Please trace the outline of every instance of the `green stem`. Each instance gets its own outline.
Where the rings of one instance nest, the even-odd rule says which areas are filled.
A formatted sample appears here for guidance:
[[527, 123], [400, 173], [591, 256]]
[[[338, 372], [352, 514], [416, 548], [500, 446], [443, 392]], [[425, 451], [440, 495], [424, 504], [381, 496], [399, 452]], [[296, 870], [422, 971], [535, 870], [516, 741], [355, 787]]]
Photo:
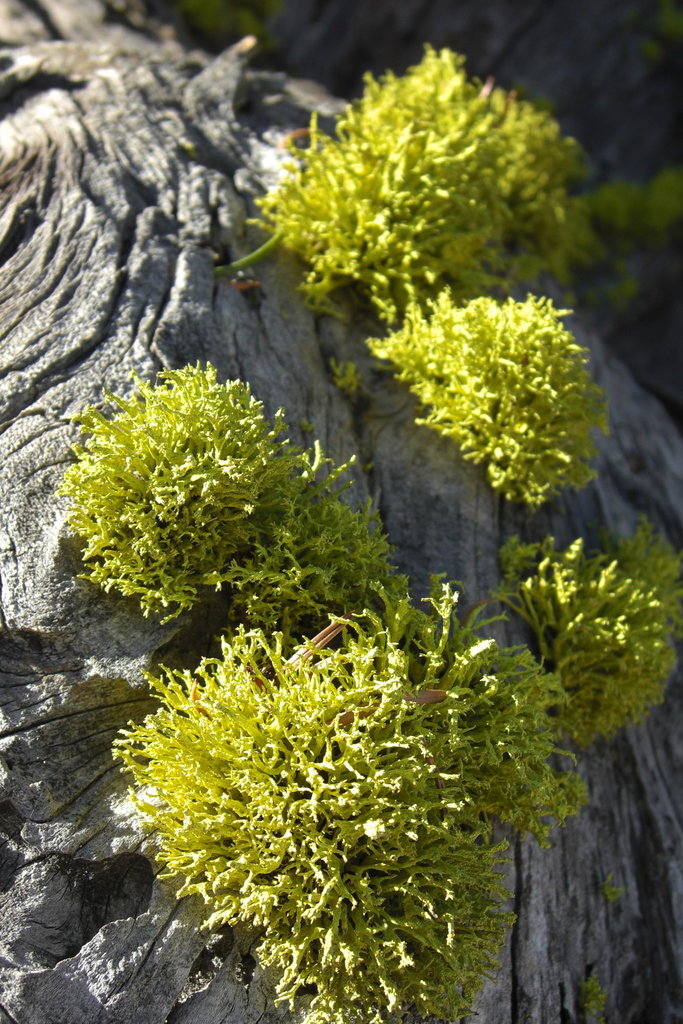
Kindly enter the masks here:
[[215, 277], [231, 276], [235, 272], [245, 268], [258, 262], [275, 249], [280, 242], [283, 236], [280, 231], [268, 239], [265, 243], [255, 250], [247, 255], [229, 264], [221, 266], [217, 266], [214, 271]]

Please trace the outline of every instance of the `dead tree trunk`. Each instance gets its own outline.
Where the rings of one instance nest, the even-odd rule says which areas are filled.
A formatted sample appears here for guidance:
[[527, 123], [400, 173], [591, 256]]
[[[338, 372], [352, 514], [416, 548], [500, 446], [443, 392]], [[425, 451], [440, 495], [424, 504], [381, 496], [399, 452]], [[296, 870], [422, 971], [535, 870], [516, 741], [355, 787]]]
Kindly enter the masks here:
[[[375, 367], [362, 343], [378, 326], [355, 309], [348, 323], [310, 314], [296, 290], [301, 268], [284, 250], [258, 267], [260, 287], [244, 292], [214, 281], [213, 266], [248, 252], [260, 234], [246, 223], [255, 195], [278, 171], [278, 137], [306, 123], [314, 102], [331, 114], [336, 107], [279, 74], [248, 72], [240, 48], [211, 61], [171, 43], [136, 45], [128, 36], [103, 42], [39, 42], [4, 52], [1, 58], [0, 180], [2, 192], [0, 231], [0, 391], [2, 631], [0, 635], [0, 1024], [241, 1024], [292, 1019], [272, 1004], [270, 983], [229, 928], [210, 937], [198, 930], [199, 910], [192, 898], [179, 901], [142, 852], [141, 829], [126, 799], [126, 781], [112, 760], [111, 742], [119, 728], [151, 708], [140, 671], [178, 642], [190, 642], [191, 626], [142, 620], [136, 605], [79, 582], [79, 548], [65, 526], [65, 502], [55, 496], [75, 434], [69, 415], [100, 399], [103, 387], [120, 394], [132, 389], [131, 371], [149, 379], [159, 370], [210, 360], [222, 376], [246, 379], [270, 412], [284, 405], [293, 438], [303, 443], [302, 421], [309, 420], [327, 453], [337, 461], [358, 454], [355, 497], [372, 496], [417, 597], [425, 592], [431, 572], [463, 581], [468, 601], [476, 601], [497, 581], [500, 538], [530, 528], [526, 514], [497, 501], [478, 469], [462, 461], [449, 443], [415, 424], [407, 392]], [[608, 993], [607, 1021], [623, 1024], [683, 1021], [683, 768], [679, 727], [683, 693], [678, 672], [662, 704], [643, 725], [596, 744], [578, 758], [592, 801], [543, 851], [531, 840], [516, 843], [510, 870], [511, 903], [517, 915], [495, 978], [485, 985], [474, 1009], [484, 1024], [580, 1022], [579, 984], [593, 970]], [[683, 442], [668, 413], [576, 317], [574, 329], [594, 354], [594, 373], [611, 400], [611, 435], [602, 442], [598, 480], [580, 494], [567, 494], [535, 516], [533, 530], [568, 542], [595, 522], [627, 533], [643, 511], [680, 547], [683, 540]], [[349, 399], [334, 386], [328, 372], [329, 357], [355, 360], [364, 376], [361, 398]], [[610, 904], [600, 888], [610, 874], [624, 896]], [[508, 642], [527, 639], [517, 625], [507, 625]]]

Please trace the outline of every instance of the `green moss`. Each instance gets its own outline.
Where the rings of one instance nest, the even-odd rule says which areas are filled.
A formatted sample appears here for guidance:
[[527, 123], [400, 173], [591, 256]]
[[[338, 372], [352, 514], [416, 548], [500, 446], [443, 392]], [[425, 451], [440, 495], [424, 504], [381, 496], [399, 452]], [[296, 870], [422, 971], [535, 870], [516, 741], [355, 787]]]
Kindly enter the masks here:
[[650, 706], [662, 700], [664, 687], [676, 659], [668, 637], [683, 634], [682, 587], [679, 577], [680, 557], [644, 518], [632, 537], [606, 543], [605, 550], [586, 555], [581, 538], [560, 552], [551, 537], [538, 544], [523, 544], [513, 536], [501, 550], [501, 563], [505, 577], [497, 596], [528, 622], [536, 635], [542, 660], [558, 673], [569, 700], [557, 711], [556, 727], [584, 747], [597, 735], [609, 737], [627, 723], [640, 721]]
[[659, 40], [654, 37], [649, 37], [643, 40], [642, 49], [643, 55], [648, 63], [652, 65], [656, 65], [663, 59], [665, 52], [664, 46]]
[[345, 505], [334, 486], [348, 466], [339, 467], [323, 479], [328, 463], [317, 446], [303, 453], [281, 438], [282, 413], [271, 427], [246, 384], [236, 381], [218, 383], [214, 367], [196, 367], [162, 373], [156, 385], [137, 380], [138, 391], [129, 399], [107, 396], [118, 413], [108, 420], [97, 408], [86, 409], [77, 419], [88, 438], [74, 449], [78, 460], [65, 473], [60, 492], [71, 499], [70, 524], [84, 540], [84, 577], [106, 589], [139, 598], [144, 614], [166, 611], [169, 618], [192, 606], [210, 588], [223, 590], [227, 598], [226, 627], [244, 619], [267, 628], [308, 629], [318, 616], [344, 612], [365, 603], [372, 586], [393, 585], [386, 541], [370, 509], [355, 511]]
[[116, 749], [135, 779], [135, 801], [158, 839], [163, 872], [183, 878], [182, 894], [197, 893], [206, 901], [206, 926], [246, 922], [262, 931], [258, 958], [279, 970], [278, 998], [294, 1002], [305, 990], [314, 991], [308, 1024], [334, 1024], [355, 1015], [366, 1024], [379, 1024], [409, 1005], [451, 1020], [466, 1013], [485, 975], [489, 974], [509, 916], [499, 911], [504, 892], [497, 869], [502, 849], [491, 841], [490, 814], [546, 837], [549, 814], [561, 819], [577, 807], [582, 792], [575, 776], [554, 773], [545, 760], [554, 747], [543, 725], [555, 685], [524, 650], [504, 650], [457, 623], [453, 592], [443, 587], [425, 614], [404, 601], [387, 601], [381, 616], [366, 611], [348, 624], [339, 648], [286, 660], [278, 636], [238, 632], [218, 659], [203, 662], [194, 673], [169, 672], [150, 680], [162, 701], [159, 711], [121, 736]]
[[456, 441], [470, 460], [485, 463], [489, 484], [510, 500], [524, 502], [534, 509], [565, 486], [581, 487], [595, 475], [587, 462], [597, 452], [590, 435], [594, 428], [606, 430], [604, 392], [591, 381], [586, 367], [588, 354], [561, 325], [560, 315], [549, 300], [528, 297], [526, 303], [480, 298], [458, 307], [446, 291], [431, 306], [427, 317], [418, 306], [409, 307], [403, 327], [385, 338], [368, 340], [373, 353], [394, 363], [398, 378], [407, 382], [427, 410], [420, 421]]
[[640, 283], [636, 277], [624, 269], [616, 268], [620, 275], [617, 281], [606, 289], [606, 294], [616, 310], [624, 310], [630, 303], [640, 292]]
[[606, 297], [619, 310], [626, 308], [639, 292], [640, 282], [629, 272], [626, 257], [636, 250], [657, 247], [675, 241], [680, 237], [683, 223], [683, 167], [666, 167], [645, 184], [621, 180], [609, 181], [584, 198], [585, 207], [591, 222], [595, 242], [594, 259], [604, 279], [598, 290], [588, 295], [589, 301], [597, 302]]
[[663, 60], [680, 41], [683, 37], [683, 9], [679, 0], [658, 0], [657, 9], [650, 24], [650, 33], [644, 39], [642, 44], [644, 56], [649, 63], [656, 64]]
[[683, 167], [666, 167], [646, 184], [624, 181], [615, 181], [604, 184], [586, 199], [590, 216], [596, 232], [611, 247], [622, 253], [629, 252], [639, 246], [660, 245], [667, 241], [680, 228], [683, 221]]
[[584, 173], [583, 158], [574, 140], [561, 138], [557, 123], [546, 113], [497, 89], [490, 91], [466, 77], [462, 59], [446, 49], [438, 53], [427, 47], [422, 63], [399, 78], [388, 72], [380, 81], [366, 75], [364, 95], [339, 118], [335, 140], [323, 134], [312, 119], [310, 148], [303, 163], [294, 164], [280, 186], [261, 201], [266, 221], [310, 266], [302, 288], [315, 309], [334, 309], [327, 296], [340, 286], [357, 284], [382, 318], [394, 322], [409, 304], [432, 299], [447, 284], [458, 301], [535, 277], [544, 268], [564, 277], [592, 241], [582, 202], [568, 197], [567, 187]]

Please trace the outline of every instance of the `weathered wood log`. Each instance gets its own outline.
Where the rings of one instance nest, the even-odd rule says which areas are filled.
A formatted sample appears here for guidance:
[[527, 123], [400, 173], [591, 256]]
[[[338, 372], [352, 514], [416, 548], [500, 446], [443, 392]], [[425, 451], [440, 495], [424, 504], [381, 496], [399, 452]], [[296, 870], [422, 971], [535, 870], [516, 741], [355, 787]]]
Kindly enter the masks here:
[[[0, 149], [1, 468], [0, 577], [2, 582], [0, 816], [0, 1024], [115, 1024], [137, 1018], [145, 1024], [241, 1024], [290, 1019], [273, 1005], [271, 981], [253, 964], [247, 936], [201, 933], [196, 901], [175, 899], [173, 886], [159, 880], [110, 746], [119, 728], [151, 707], [141, 671], [178, 651], [201, 653], [207, 632], [192, 614], [166, 625], [142, 618], [135, 602], [102, 593], [79, 579], [79, 544], [65, 526], [66, 502], [55, 497], [76, 433], [68, 418], [107, 389], [127, 394], [133, 371], [150, 380], [160, 368], [210, 360], [222, 376], [246, 379], [271, 413], [284, 406], [293, 439], [304, 443], [303, 419], [336, 461], [359, 455], [352, 497], [372, 496], [418, 599], [433, 572], [463, 581], [468, 603], [485, 595], [498, 578], [497, 551], [502, 537], [516, 530], [568, 541], [599, 524], [627, 533], [643, 510], [679, 547], [683, 541], [683, 446], [665, 410], [576, 317], [573, 329], [592, 350], [594, 373], [611, 400], [611, 435], [601, 442], [598, 480], [579, 494], [566, 494], [532, 518], [494, 498], [479, 469], [463, 461], [451, 444], [416, 424], [407, 392], [375, 366], [362, 342], [378, 325], [349, 301], [347, 322], [311, 315], [297, 293], [300, 265], [283, 250], [258, 266], [259, 288], [244, 292], [214, 281], [213, 266], [248, 252], [262, 235], [247, 223], [255, 193], [276, 177], [282, 156], [276, 141], [307, 122], [313, 104], [331, 114], [337, 107], [277, 74], [247, 72], [244, 46], [211, 61], [170, 44], [166, 49], [116, 43], [34, 43], [2, 54]], [[485, 1024], [580, 1021], [579, 983], [593, 970], [608, 994], [607, 1020], [633, 1024], [673, 1023], [683, 1017], [682, 915], [683, 765], [678, 723], [683, 700], [680, 671], [648, 721], [578, 755], [592, 802], [543, 851], [531, 840], [514, 842], [508, 880], [517, 920], [501, 953], [501, 972], [483, 987], [474, 1010]], [[355, 360], [364, 376], [361, 397], [349, 399], [334, 386], [328, 371], [329, 357]], [[606, 901], [601, 885], [610, 874], [625, 893], [615, 904]], [[500, 632], [510, 643], [528, 639], [512, 622]]]

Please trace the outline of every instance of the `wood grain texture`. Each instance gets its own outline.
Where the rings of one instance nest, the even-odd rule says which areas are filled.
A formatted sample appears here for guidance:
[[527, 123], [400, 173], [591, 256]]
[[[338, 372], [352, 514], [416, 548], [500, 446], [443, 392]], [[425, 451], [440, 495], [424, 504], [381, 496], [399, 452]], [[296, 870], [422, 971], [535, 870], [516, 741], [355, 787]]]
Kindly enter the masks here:
[[[101, 401], [102, 388], [129, 394], [132, 370], [148, 380], [160, 369], [210, 360], [222, 376], [245, 378], [270, 412], [283, 405], [294, 440], [305, 443], [304, 419], [335, 461], [358, 455], [351, 500], [372, 496], [418, 599], [435, 572], [463, 581], [464, 601], [475, 602], [496, 582], [498, 543], [512, 531], [535, 537], [552, 531], [561, 543], [604, 526], [628, 532], [644, 510], [678, 547], [683, 545], [683, 443], [664, 407], [640, 386], [579, 315], [573, 329], [592, 350], [594, 373], [611, 398], [611, 435], [600, 442], [599, 479], [580, 494], [566, 494], [532, 517], [495, 499], [479, 469], [463, 461], [450, 442], [415, 424], [408, 392], [375, 365], [362, 342], [380, 327], [349, 298], [347, 320], [312, 316], [295, 290], [302, 270], [284, 250], [257, 266], [258, 288], [244, 292], [213, 280], [213, 265], [248, 253], [263, 237], [249, 222], [255, 193], [279, 173], [281, 135], [307, 122], [313, 94], [276, 73], [249, 73], [243, 52], [227, 52], [213, 61], [172, 44], [36, 41], [0, 54], [0, 339], [0, 578], [3, 619], [0, 640], [0, 1024], [263, 1024], [291, 1018], [272, 1004], [272, 982], [252, 961], [249, 935], [200, 934], [195, 900], [176, 901], [172, 884], [161, 882], [109, 749], [117, 729], [151, 708], [141, 671], [170, 656], [196, 656], [209, 641], [202, 610], [163, 626], [141, 616], [134, 601], [106, 595], [79, 579], [79, 544], [65, 526], [65, 501], [55, 496], [76, 433], [68, 418], [86, 403]], [[472, 1019], [487, 1024], [579, 1024], [579, 982], [593, 969], [608, 994], [607, 1020], [621, 1024], [675, 1024], [683, 1019], [683, 763], [679, 728], [683, 694], [680, 670], [648, 721], [578, 756], [592, 803], [541, 851], [533, 841], [514, 842], [507, 876], [517, 920], [501, 953], [501, 972], [482, 989]], [[330, 358], [355, 360], [363, 377], [362, 391], [350, 400], [334, 386], [328, 369]], [[527, 638], [521, 625], [500, 624], [500, 638], [519, 643]], [[624, 896], [609, 904], [600, 887], [610, 872]]]

